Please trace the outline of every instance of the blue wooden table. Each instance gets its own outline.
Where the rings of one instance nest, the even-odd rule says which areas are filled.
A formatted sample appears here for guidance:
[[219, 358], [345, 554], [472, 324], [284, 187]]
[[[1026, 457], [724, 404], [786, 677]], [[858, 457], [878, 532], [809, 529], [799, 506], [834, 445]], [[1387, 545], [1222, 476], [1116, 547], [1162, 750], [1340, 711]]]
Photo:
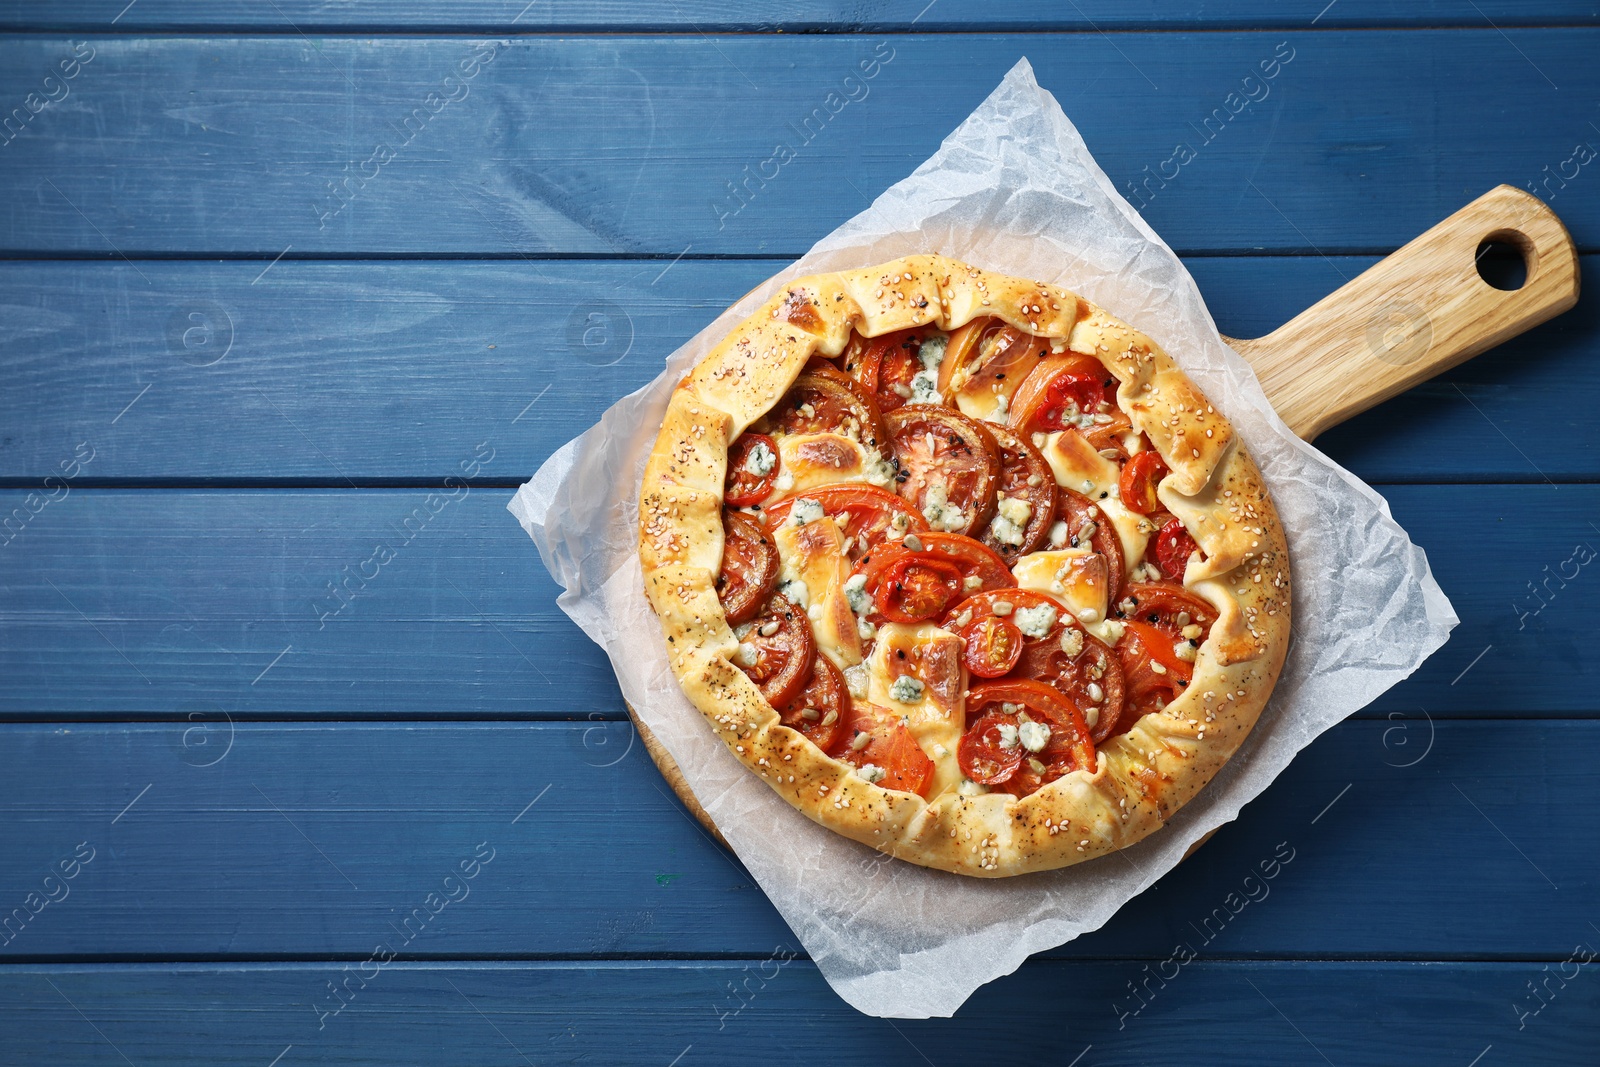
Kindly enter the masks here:
[[1325, 435], [1321, 446], [1380, 490], [1430, 559], [1463, 624], [1419, 674], [1317, 742], [1234, 824], [1100, 931], [1034, 959], [944, 1021], [886, 1021], [859, 1016], [832, 994], [752, 880], [679, 807], [634, 738], [606, 661], [554, 606], [556, 589], [504, 505], [516, 484], [724, 307], [913, 169], [1024, 54], [1081, 129], [1104, 168], [1191, 267], [1224, 333], [1258, 336], [1498, 182], [1533, 190], [1564, 217], [1592, 286], [1600, 245], [1600, 12], [1592, 2], [1310, 0], [885, 2], [673, 3], [363, 0], [63, 0], [0, 6], [0, 1064], [1062, 1063], [1594, 1064], [1600, 1061], [1599, 655], [1594, 606], [1600, 579], [1600, 319], [1594, 301]]

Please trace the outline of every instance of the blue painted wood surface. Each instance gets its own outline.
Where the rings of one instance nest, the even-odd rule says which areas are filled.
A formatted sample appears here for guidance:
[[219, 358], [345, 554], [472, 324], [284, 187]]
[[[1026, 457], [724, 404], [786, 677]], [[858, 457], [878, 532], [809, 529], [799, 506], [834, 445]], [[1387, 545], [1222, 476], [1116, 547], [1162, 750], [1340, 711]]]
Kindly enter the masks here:
[[[0, 886], [0, 1063], [545, 1063], [894, 1062], [1591, 1064], [1596, 1036], [1596, 722], [1593, 573], [1573, 561], [1600, 544], [1599, 336], [1592, 303], [1326, 434], [1319, 445], [1379, 488], [1432, 561], [1464, 624], [1424, 670], [1307, 750], [1256, 805], [1108, 925], [980, 991], [953, 1021], [889, 1023], [860, 1017], [830, 993], [759, 889], [685, 814], [639, 751], [605, 659], [553, 606], [555, 588], [502, 505], [512, 487], [725, 306], [913, 168], [1023, 54], [1063, 103], [1120, 189], [1159, 170], [1181, 140], [1201, 149], [1176, 177], [1138, 189], [1146, 219], [1185, 256], [1225, 333], [1261, 335], [1491, 185], [1504, 181], [1543, 194], [1573, 230], [1593, 282], [1600, 133], [1595, 3], [1308, 3], [783, 3], [775, 5], [468, 2], [88, 3], [0, 4]], [[373, 977], [353, 979], [398, 920], [463, 863], [479, 863], [469, 889]], [[856, 94], [774, 179], [728, 192], [835, 89]], [[1286, 40], [1294, 57], [1209, 138], [1202, 124]], [[1294, 854], [1260, 899], [1230, 913], [1247, 876], [1282, 847]], [[402, 549], [351, 597], [330, 594], [385, 539]], [[459, 97], [416, 116], [452, 67], [477, 54]], [[375, 137], [399, 150], [363, 178]]]

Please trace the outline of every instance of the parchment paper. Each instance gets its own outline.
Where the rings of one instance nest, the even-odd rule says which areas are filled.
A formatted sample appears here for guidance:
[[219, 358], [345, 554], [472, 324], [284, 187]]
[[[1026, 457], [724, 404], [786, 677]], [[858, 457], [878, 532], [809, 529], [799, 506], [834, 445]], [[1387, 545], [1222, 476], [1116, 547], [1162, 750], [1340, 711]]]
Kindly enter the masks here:
[[[1393, 520], [1383, 498], [1284, 427], [1244, 360], [1224, 345], [1194, 283], [1176, 256], [1115, 191], [1052, 95], [1040, 89], [1025, 58], [930, 159], [763, 288], [732, 307], [670, 357], [660, 378], [614, 405], [593, 428], [555, 453], [509, 504], [564, 591], [557, 602], [611, 657], [623, 694], [674, 757], [703, 805], [836, 991], [861, 1012], [883, 1017], [949, 1016], [982, 984], [1015, 970], [1027, 956], [1092, 931], [1174, 866], [1193, 842], [1236, 816], [1311, 741], [1416, 669], [1458, 621], [1419, 549]], [[644, 596], [634, 539], [642, 469], [675, 382], [783, 281], [799, 275], [870, 265], [918, 252], [938, 252], [1007, 274], [1058, 283], [1090, 299], [1155, 338], [1231, 420], [1262, 469], [1288, 532], [1294, 582], [1294, 638], [1282, 676], [1257, 728], [1216, 779], [1163, 830], [1123, 853], [1063, 870], [990, 882], [896, 862], [811, 823], [736, 762], [681, 692], [669, 668], [658, 626]]]

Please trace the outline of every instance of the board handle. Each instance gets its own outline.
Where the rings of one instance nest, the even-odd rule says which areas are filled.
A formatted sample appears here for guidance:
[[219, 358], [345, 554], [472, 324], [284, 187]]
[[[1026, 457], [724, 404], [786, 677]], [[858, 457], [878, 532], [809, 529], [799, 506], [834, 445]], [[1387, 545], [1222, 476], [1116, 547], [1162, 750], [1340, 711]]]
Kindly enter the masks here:
[[[1292, 430], [1305, 440], [1574, 306], [1579, 292], [1578, 260], [1572, 239], [1559, 219], [1538, 197], [1502, 184], [1445, 219], [1276, 330], [1255, 340], [1224, 339], [1252, 365], [1273, 407]], [[1523, 255], [1527, 279], [1520, 289], [1505, 292], [1486, 283], [1477, 270], [1478, 250], [1484, 241], [1506, 242]]]

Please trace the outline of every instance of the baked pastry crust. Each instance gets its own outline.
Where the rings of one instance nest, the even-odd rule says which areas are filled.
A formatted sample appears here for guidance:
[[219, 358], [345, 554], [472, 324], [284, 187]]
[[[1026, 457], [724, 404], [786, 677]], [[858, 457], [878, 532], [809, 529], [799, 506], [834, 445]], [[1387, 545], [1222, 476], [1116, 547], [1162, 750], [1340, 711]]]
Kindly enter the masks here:
[[[648, 596], [661, 622], [672, 668], [689, 698], [735, 755], [801, 812], [832, 830], [908, 862], [971, 876], [1001, 877], [1068, 866], [1131, 845], [1157, 830], [1214, 776], [1252, 729], [1278, 677], [1290, 638], [1290, 581], [1286, 541], [1263, 478], [1226, 420], [1152, 339], [1063, 288], [999, 275], [941, 256], [921, 254], [866, 269], [799, 278], [785, 285], [713, 349], [675, 388], [644, 475], [640, 504], [640, 556]], [[1179, 697], [1098, 746], [1098, 767], [1069, 773], [1029, 795], [945, 793], [931, 800], [871, 783], [788, 727], [734, 660], [740, 647], [714, 588], [723, 556], [721, 510], [729, 445], [783, 396], [811, 356], [837, 357], [856, 331], [868, 338], [927, 324], [949, 331], [986, 315], [1099, 360], [1118, 381], [1117, 402], [1171, 469], [1157, 490], [1161, 505], [1182, 520], [1204, 553], [1190, 561], [1183, 585], [1215, 607], [1219, 616], [1196, 654], [1192, 682]]]

